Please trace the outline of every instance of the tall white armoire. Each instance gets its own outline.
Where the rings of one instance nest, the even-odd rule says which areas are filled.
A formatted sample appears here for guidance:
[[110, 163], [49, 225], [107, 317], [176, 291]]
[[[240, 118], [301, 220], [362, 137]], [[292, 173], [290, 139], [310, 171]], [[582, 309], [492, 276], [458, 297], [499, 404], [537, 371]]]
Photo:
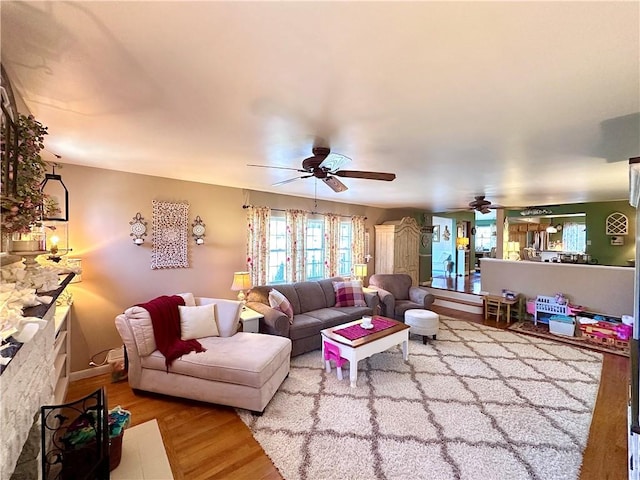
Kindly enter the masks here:
[[384, 222], [383, 224], [375, 226], [375, 273], [405, 273], [411, 276], [413, 285], [417, 287], [419, 280], [419, 250], [420, 230], [415, 219], [411, 217], [405, 217], [400, 220]]

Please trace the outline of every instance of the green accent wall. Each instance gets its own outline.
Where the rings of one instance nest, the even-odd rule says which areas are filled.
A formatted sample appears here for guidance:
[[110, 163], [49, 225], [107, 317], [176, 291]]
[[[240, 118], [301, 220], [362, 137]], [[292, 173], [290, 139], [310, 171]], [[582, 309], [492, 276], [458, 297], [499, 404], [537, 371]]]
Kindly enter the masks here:
[[[586, 214], [585, 222], [586, 226], [587, 253], [601, 265], [628, 266], [627, 260], [635, 259], [635, 238], [636, 234], [635, 215], [635, 209], [625, 200], [621, 201], [544, 206], [544, 208], [551, 210], [554, 216], [561, 217], [568, 214], [582, 213]], [[624, 238], [624, 245], [611, 245], [611, 236], [606, 235], [606, 218], [614, 212], [620, 212], [627, 216], [629, 223], [628, 233]], [[509, 210], [506, 217], [515, 217], [522, 218], [518, 211]], [[552, 223], [563, 223], [561, 218], [554, 218]], [[541, 222], [545, 222], [549, 220], [542, 217]], [[551, 240], [557, 239], [552, 235]]]
[[[430, 281], [432, 276], [432, 248], [431, 237], [428, 236], [429, 241], [425, 242], [422, 242], [422, 232], [421, 235], [421, 240], [419, 243], [419, 284]], [[416, 221], [420, 229], [426, 225], [432, 225], [432, 215], [428, 212], [416, 212], [411, 215]]]

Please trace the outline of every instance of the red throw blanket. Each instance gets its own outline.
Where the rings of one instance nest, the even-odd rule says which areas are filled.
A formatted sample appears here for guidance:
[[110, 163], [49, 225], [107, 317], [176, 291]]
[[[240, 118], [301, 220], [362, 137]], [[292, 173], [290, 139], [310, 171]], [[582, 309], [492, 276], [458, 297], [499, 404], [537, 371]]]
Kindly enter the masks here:
[[165, 364], [168, 370], [171, 363], [176, 359], [192, 351], [201, 352], [206, 351], [196, 339], [185, 341], [181, 340], [181, 329], [180, 322], [179, 305], [184, 305], [184, 300], [181, 296], [175, 295], [173, 296], [160, 296], [146, 303], [137, 305], [149, 311], [154, 331], [154, 336], [158, 350], [165, 356]]

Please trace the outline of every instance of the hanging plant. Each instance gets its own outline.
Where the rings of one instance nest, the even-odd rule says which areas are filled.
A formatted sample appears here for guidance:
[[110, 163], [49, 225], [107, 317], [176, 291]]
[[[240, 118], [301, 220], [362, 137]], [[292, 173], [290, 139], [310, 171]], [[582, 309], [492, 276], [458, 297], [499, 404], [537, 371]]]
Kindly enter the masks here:
[[31, 115], [18, 114], [16, 126], [17, 130], [18, 144], [16, 153], [18, 162], [16, 171], [10, 171], [10, 178], [17, 181], [17, 194], [11, 197], [3, 195], [1, 201], [1, 223], [2, 231], [8, 233], [29, 233], [32, 226], [42, 225], [43, 211], [52, 214], [56, 213], [57, 207], [56, 202], [47, 195], [41, 192], [40, 185], [46, 173], [47, 164], [40, 155], [40, 151], [44, 148], [44, 137], [47, 133], [47, 127], [44, 126]]

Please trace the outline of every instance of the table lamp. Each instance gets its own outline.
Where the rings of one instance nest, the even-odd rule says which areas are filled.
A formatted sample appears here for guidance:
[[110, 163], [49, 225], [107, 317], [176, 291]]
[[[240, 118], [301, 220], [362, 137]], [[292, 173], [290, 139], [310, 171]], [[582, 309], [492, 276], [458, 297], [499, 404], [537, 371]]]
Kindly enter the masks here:
[[469, 238], [467, 237], [458, 237], [456, 240], [456, 245], [459, 250], [464, 250], [468, 247], [469, 243]]
[[231, 290], [239, 292], [237, 298], [243, 305], [246, 304], [245, 291], [251, 288], [252, 284], [249, 272], [244, 271], [242, 272], [234, 272], [234, 276], [232, 285]]
[[367, 265], [365, 264], [354, 264], [354, 276], [356, 279], [361, 281], [366, 277], [367, 273]]

